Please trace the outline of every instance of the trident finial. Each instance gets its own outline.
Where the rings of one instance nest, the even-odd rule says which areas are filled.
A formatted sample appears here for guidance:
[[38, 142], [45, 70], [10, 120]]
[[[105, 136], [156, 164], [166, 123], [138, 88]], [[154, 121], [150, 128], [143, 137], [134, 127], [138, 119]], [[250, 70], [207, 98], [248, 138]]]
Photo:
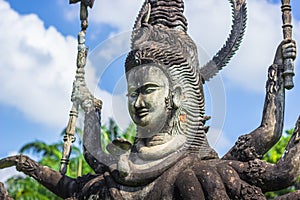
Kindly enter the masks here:
[[95, 0], [70, 0], [69, 3], [72, 4], [80, 2], [86, 6], [87, 7], [88, 7], [92, 8]]
[[81, 25], [82, 31], [85, 31], [86, 30], [88, 26], [88, 22], [87, 20], [88, 16], [88, 12], [87, 7], [88, 7], [92, 8], [95, 0], [70, 0], [69, 2], [70, 4], [74, 4], [80, 2], [80, 15]]

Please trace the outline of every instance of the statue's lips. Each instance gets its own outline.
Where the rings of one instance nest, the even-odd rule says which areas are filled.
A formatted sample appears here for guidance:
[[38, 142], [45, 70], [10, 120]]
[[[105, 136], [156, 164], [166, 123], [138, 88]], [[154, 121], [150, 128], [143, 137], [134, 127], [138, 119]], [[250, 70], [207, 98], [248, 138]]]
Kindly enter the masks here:
[[141, 109], [136, 110], [136, 116], [140, 118], [142, 118], [148, 115], [149, 114], [149, 110], [145, 108]]

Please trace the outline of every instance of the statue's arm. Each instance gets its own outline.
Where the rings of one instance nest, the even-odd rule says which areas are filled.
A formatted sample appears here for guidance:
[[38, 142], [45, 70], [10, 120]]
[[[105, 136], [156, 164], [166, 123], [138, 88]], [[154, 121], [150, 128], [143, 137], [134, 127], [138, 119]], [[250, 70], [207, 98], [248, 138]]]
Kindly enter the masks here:
[[107, 154], [102, 150], [101, 139], [101, 125], [100, 120], [101, 103], [100, 101], [95, 99], [94, 102], [94, 106], [92, 110], [85, 113], [84, 126], [83, 144], [84, 154], [85, 159], [87, 162], [96, 173], [104, 173], [104, 171], [107, 171], [109, 165], [113, 162], [113, 158]]
[[[232, 161], [227, 161], [231, 167], [233, 167], [242, 179], [247, 181], [249, 183], [257, 186], [262, 189], [263, 192], [274, 191], [283, 189], [294, 184], [297, 180], [300, 174], [300, 159], [299, 161], [300, 147], [299, 139], [300, 131], [300, 117], [299, 117], [295, 127], [294, 133], [291, 137], [289, 142], [285, 149], [285, 152], [277, 163], [275, 164], [268, 163], [265, 161], [257, 159], [251, 160], [247, 162]], [[277, 198], [280, 199], [299, 199], [300, 195], [300, 190], [296, 193], [292, 193], [288, 196], [296, 195], [294, 198]]]
[[15, 166], [18, 171], [22, 172], [38, 181], [41, 184], [58, 196], [62, 198], [66, 198], [70, 197], [79, 191], [79, 186], [75, 179], [73, 179], [67, 176], [63, 175], [59, 172], [51, 169], [51, 168], [41, 165], [27, 156], [23, 155], [16, 155], [18, 156], [13, 156], [5, 158], [0, 160], [0, 169], [8, 167]]
[[266, 84], [266, 93], [262, 119], [260, 126], [250, 133], [245, 135], [240, 136], [234, 147], [222, 158], [225, 159], [232, 159], [237, 160], [246, 161], [251, 159], [260, 158], [279, 140], [282, 134], [284, 117], [285, 95], [283, 72], [284, 70], [283, 63], [283, 59], [290, 58], [295, 59], [296, 55], [296, 46], [294, 41], [290, 40], [284, 40], [277, 49], [275, 57], [273, 64], [269, 67], [268, 72], [268, 78]]
[[71, 96], [72, 101], [78, 105], [83, 109], [84, 113], [84, 121], [83, 148], [84, 152], [83, 152], [85, 159], [92, 169], [97, 173], [102, 173], [106, 171], [107, 167], [111, 162], [111, 157], [102, 150], [101, 139], [101, 117], [102, 101], [95, 98], [89, 90], [85, 82], [76, 81], [73, 86], [72, 97]]

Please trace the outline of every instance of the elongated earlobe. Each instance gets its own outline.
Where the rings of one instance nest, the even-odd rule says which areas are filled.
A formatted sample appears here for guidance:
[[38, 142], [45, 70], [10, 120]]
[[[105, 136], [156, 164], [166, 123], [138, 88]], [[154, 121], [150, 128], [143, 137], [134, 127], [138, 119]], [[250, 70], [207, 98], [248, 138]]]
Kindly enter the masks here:
[[173, 90], [172, 95], [173, 107], [176, 109], [180, 107], [181, 106], [182, 96], [182, 91], [180, 87], [177, 87]]

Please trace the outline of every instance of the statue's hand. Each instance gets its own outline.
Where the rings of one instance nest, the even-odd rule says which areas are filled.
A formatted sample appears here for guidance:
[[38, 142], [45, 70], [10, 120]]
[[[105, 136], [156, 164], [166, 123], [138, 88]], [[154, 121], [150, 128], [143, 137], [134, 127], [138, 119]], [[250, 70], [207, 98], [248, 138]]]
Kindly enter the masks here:
[[293, 40], [288, 40], [286, 44], [285, 42], [282, 46], [282, 51], [283, 59], [291, 59], [295, 60], [296, 56], [296, 42]]
[[9, 167], [16, 166], [16, 169], [19, 171], [23, 172], [28, 175], [33, 176], [33, 172], [38, 168], [38, 163], [31, 159], [27, 156], [23, 155], [18, 155], [14, 156], [11, 156], [0, 160], [0, 169], [8, 168]]
[[0, 169], [2, 169], [10, 167], [18, 165], [17, 164], [17, 160], [18, 162], [17, 156], [12, 156], [10, 157], [4, 158], [0, 160]]
[[84, 81], [74, 81], [73, 85], [73, 89], [71, 99], [72, 102], [76, 104], [81, 106], [81, 107], [86, 113], [90, 111], [93, 108], [94, 104], [94, 97], [89, 90], [86, 85]]
[[296, 57], [296, 43], [295, 41], [290, 39], [286, 39], [281, 42], [277, 49], [274, 61], [274, 64], [281, 65], [282, 67], [283, 63], [283, 60], [286, 59], [290, 59], [294, 60]]

